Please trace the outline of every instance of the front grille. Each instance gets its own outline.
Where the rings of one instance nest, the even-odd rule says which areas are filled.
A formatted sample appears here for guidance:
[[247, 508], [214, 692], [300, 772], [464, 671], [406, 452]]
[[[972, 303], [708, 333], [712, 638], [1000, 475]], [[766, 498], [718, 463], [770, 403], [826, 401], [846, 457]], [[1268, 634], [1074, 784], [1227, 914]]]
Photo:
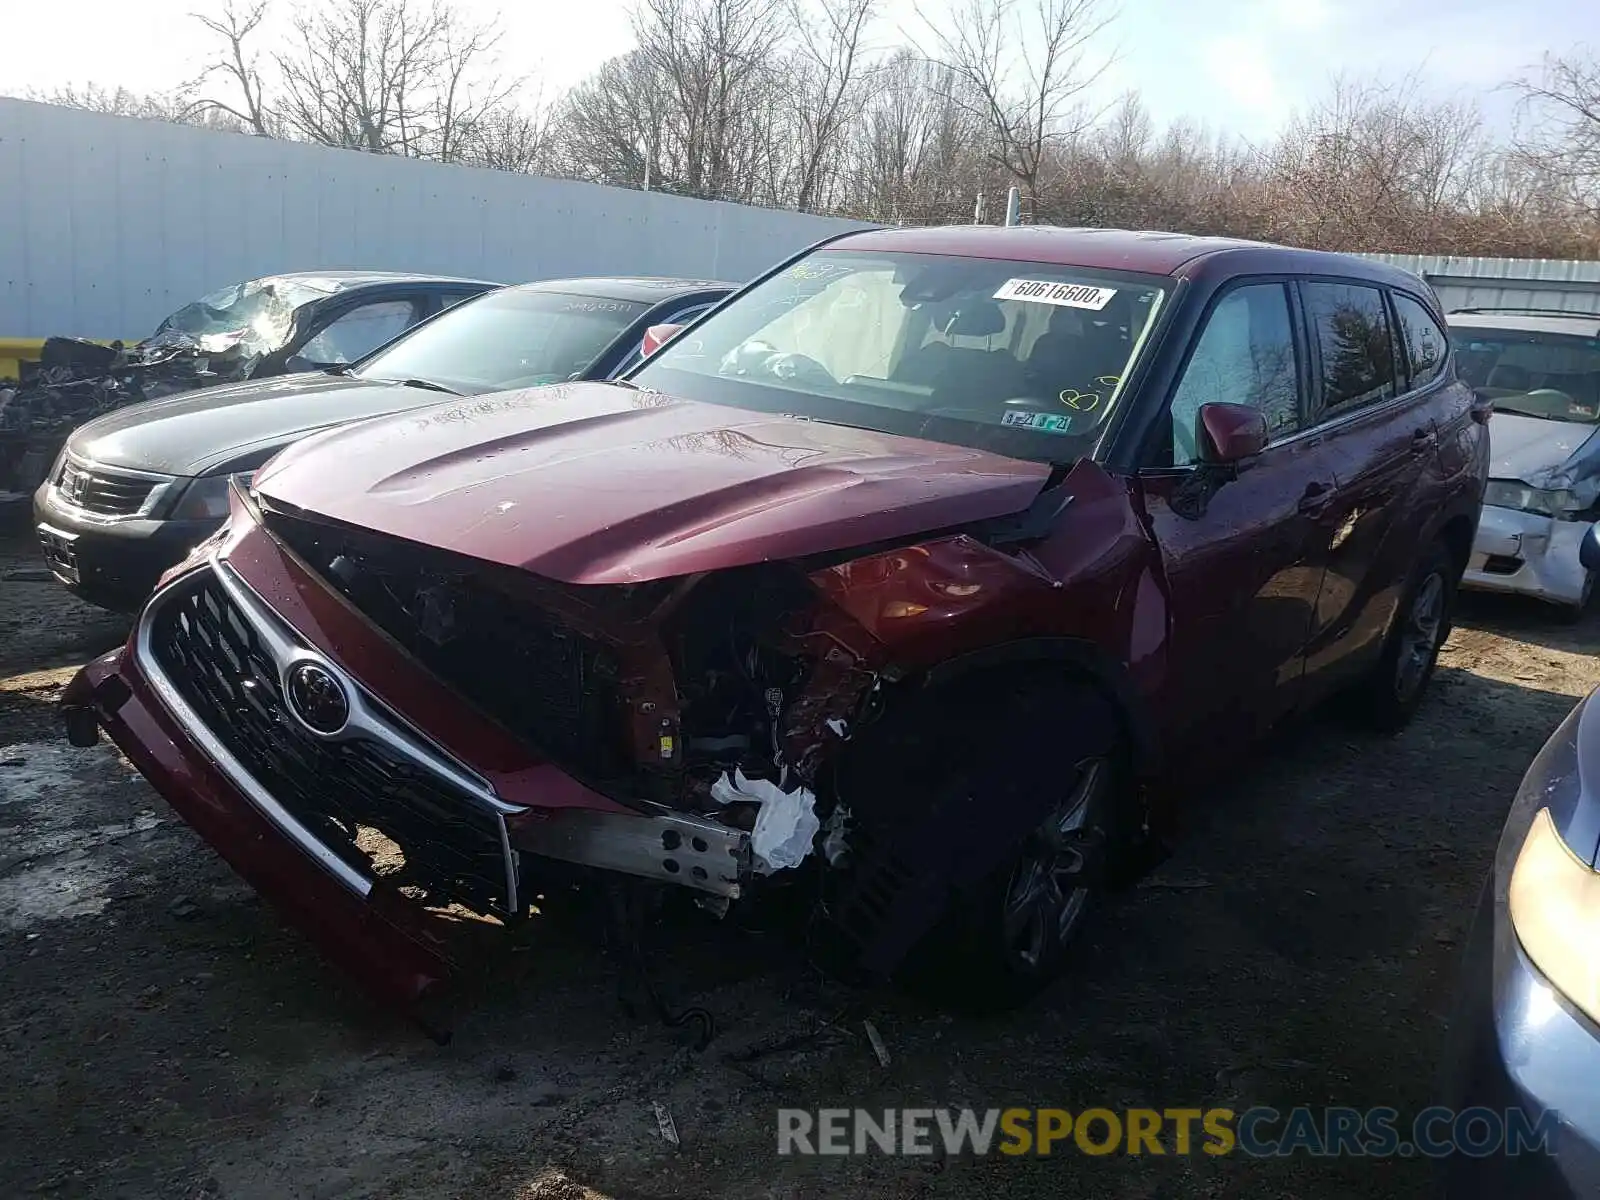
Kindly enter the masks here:
[[564, 626], [535, 604], [499, 591], [487, 580], [491, 567], [364, 530], [328, 526], [279, 513], [268, 513], [266, 526], [365, 616], [471, 704], [553, 762], [581, 778], [594, 782], [630, 777], [623, 747], [618, 688], [619, 664], [608, 646]]
[[79, 508], [98, 515], [117, 516], [130, 516], [140, 513], [157, 484], [155, 480], [100, 468], [90, 469], [69, 461], [63, 467], [57, 488], [65, 500]]
[[286, 711], [276, 665], [247, 620], [210, 571], [202, 571], [162, 603], [151, 624], [150, 650], [158, 665], [205, 725], [274, 798], [333, 852], [366, 877], [428, 889], [431, 900], [456, 900], [480, 911], [506, 912], [508, 883], [500, 819], [469, 796], [379, 742], [361, 738], [328, 742], [309, 733]]

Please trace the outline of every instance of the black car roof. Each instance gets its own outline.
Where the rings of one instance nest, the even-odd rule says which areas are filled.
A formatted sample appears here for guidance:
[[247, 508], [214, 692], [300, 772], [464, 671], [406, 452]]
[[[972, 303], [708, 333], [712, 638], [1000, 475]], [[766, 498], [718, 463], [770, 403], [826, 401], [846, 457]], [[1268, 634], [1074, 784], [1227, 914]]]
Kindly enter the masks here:
[[731, 291], [742, 285], [722, 281], [653, 277], [576, 277], [543, 280], [517, 285], [516, 290], [534, 292], [559, 292], [654, 304], [686, 294], [711, 290]]
[[264, 278], [294, 282], [314, 287], [320, 283], [338, 292], [358, 287], [424, 282], [490, 288], [504, 286], [494, 282], [469, 278], [419, 273], [391, 272], [363, 270], [333, 270], [278, 273]]

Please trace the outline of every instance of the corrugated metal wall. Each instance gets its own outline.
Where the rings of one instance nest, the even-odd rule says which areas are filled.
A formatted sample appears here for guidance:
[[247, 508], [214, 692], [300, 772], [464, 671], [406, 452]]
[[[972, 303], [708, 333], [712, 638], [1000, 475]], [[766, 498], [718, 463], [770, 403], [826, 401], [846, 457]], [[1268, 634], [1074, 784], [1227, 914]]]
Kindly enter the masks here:
[[1600, 313], [1600, 262], [1583, 261], [1371, 254], [1362, 256], [1382, 261], [1423, 276], [1435, 289], [1447, 311], [1471, 307], [1520, 307], [1553, 310]]
[[783, 256], [854, 223], [821, 217], [321, 148], [0, 99], [0, 336], [144, 336], [168, 313], [201, 294], [243, 279], [289, 270], [376, 268], [454, 274], [506, 282], [580, 274], [686, 275], [743, 281]]

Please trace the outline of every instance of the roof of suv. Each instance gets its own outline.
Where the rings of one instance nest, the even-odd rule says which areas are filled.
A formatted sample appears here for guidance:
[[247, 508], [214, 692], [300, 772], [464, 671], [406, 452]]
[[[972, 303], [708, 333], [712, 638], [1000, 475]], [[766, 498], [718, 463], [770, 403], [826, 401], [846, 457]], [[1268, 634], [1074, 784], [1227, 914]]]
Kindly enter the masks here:
[[729, 291], [735, 290], [740, 285], [723, 281], [646, 277], [578, 277], [542, 280], [517, 285], [515, 290], [535, 292], [547, 291], [594, 296], [653, 304], [687, 293], [719, 289]]
[[1600, 337], [1600, 314], [1594, 313], [1547, 311], [1483, 310], [1466, 309], [1447, 313], [1447, 323], [1453, 327], [1522, 332], [1567, 334], [1581, 336]]
[[844, 236], [832, 245], [840, 248], [939, 254], [998, 260], [1032, 261], [1067, 266], [1173, 275], [1200, 259], [1248, 259], [1247, 272], [1278, 270], [1308, 275], [1323, 274], [1360, 278], [1378, 283], [1415, 289], [1424, 285], [1418, 276], [1383, 263], [1353, 256], [1254, 241], [1155, 231], [1136, 231], [1106, 228], [1074, 228], [1039, 225], [1005, 226], [975, 225], [866, 230]]

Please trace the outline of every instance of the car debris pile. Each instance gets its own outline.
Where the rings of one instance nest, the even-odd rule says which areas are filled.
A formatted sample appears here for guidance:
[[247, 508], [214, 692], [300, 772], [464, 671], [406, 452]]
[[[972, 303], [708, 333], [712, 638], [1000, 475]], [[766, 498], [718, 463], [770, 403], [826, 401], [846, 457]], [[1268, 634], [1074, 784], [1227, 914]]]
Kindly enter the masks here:
[[0, 384], [0, 490], [27, 492], [38, 486], [72, 428], [113, 409], [200, 387], [250, 378], [263, 359], [287, 342], [293, 323], [293, 309], [288, 297], [279, 296], [268, 281], [255, 281], [193, 302], [164, 320], [153, 335], [129, 347], [120, 341], [106, 345], [79, 338], [55, 337], [45, 340], [38, 363], [25, 365], [17, 382]]

